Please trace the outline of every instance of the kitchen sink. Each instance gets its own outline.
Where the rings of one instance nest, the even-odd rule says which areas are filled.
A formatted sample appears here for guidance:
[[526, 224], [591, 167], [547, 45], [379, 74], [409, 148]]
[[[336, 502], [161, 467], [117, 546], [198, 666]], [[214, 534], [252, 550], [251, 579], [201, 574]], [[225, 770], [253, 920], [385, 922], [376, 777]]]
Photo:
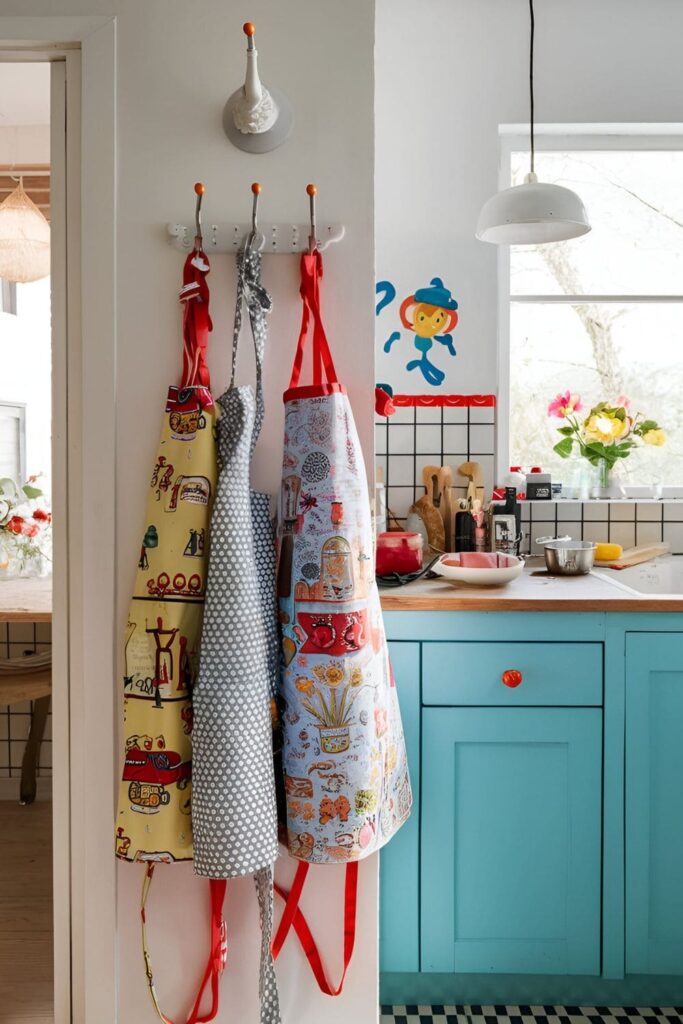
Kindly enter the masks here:
[[683, 594], [683, 556], [667, 555], [657, 559], [621, 570], [615, 570], [595, 568], [592, 573], [607, 579], [616, 586], [631, 592], [649, 595], [668, 596], [679, 596]]

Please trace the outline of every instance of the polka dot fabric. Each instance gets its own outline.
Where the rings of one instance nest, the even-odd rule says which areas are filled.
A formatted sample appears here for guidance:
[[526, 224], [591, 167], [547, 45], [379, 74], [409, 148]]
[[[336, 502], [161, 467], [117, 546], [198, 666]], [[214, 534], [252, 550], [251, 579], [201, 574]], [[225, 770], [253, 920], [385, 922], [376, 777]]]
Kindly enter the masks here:
[[[217, 401], [221, 413], [216, 426], [219, 472], [210, 530], [208, 575], [198, 681], [193, 692], [193, 820], [195, 873], [215, 879], [227, 879], [254, 873], [262, 926], [261, 975], [261, 1024], [280, 1024], [280, 1011], [270, 946], [272, 927], [273, 867], [278, 851], [270, 705], [279, 659], [274, 589], [275, 555], [268, 496], [250, 489], [250, 459], [263, 417], [261, 367], [266, 335], [265, 315], [271, 300], [260, 284], [260, 256], [240, 256], [233, 353], [233, 378], [229, 388]], [[240, 334], [242, 301], [247, 303], [256, 350], [257, 388], [234, 386], [235, 353]]]

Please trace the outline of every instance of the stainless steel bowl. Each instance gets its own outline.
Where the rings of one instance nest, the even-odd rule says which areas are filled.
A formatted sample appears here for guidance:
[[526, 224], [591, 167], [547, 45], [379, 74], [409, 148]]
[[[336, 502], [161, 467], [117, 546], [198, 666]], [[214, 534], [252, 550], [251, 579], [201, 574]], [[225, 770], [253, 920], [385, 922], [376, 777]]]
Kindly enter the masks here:
[[536, 543], [543, 546], [546, 566], [550, 573], [558, 575], [583, 575], [589, 573], [593, 567], [596, 549], [597, 545], [593, 542], [576, 540], [567, 537], [563, 538], [537, 538]]

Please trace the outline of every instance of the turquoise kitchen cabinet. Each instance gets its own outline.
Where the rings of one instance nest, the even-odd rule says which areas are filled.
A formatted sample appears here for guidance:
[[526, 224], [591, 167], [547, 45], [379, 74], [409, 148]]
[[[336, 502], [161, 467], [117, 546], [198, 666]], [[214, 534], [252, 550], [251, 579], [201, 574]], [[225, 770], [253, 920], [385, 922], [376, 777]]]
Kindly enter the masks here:
[[451, 708], [426, 708], [423, 713], [421, 877], [422, 971], [598, 975], [600, 970], [601, 787], [602, 712], [595, 708]]
[[[439, 705], [504, 705], [518, 707], [522, 705], [555, 705], [602, 706], [603, 646], [599, 643], [584, 643], [500, 642], [493, 639], [487, 642], [425, 643], [423, 647], [423, 703]], [[522, 684], [515, 688], [510, 688], [502, 684], [503, 673], [511, 668], [522, 673]]]
[[389, 846], [380, 853], [381, 867], [380, 931], [382, 938], [380, 949], [380, 971], [419, 972], [419, 892], [417, 884], [419, 856], [420, 732], [420, 644], [394, 641], [389, 643], [389, 651], [397, 687], [399, 691], [413, 797], [413, 806], [410, 818], [390, 843], [391, 855], [387, 856]]
[[[400, 1004], [456, 1004], [683, 1005], [683, 616], [677, 612], [510, 612], [391, 610], [385, 616], [408, 747], [415, 802], [411, 820], [380, 853], [380, 953], [382, 1002]], [[524, 677], [516, 689], [503, 685], [502, 675], [512, 668]]]
[[626, 973], [683, 975], [683, 634], [630, 633], [626, 638], [626, 939]]

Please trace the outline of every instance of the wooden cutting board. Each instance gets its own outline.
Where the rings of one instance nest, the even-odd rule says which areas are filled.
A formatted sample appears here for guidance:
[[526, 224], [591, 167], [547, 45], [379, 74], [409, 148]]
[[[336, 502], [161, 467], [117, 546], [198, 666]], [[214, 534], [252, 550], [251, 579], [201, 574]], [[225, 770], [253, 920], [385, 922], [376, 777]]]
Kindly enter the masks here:
[[610, 561], [596, 561], [594, 566], [616, 569], [623, 569], [652, 560], [662, 555], [668, 554], [670, 550], [669, 544], [660, 543], [659, 544], [643, 545], [625, 549], [619, 559]]

